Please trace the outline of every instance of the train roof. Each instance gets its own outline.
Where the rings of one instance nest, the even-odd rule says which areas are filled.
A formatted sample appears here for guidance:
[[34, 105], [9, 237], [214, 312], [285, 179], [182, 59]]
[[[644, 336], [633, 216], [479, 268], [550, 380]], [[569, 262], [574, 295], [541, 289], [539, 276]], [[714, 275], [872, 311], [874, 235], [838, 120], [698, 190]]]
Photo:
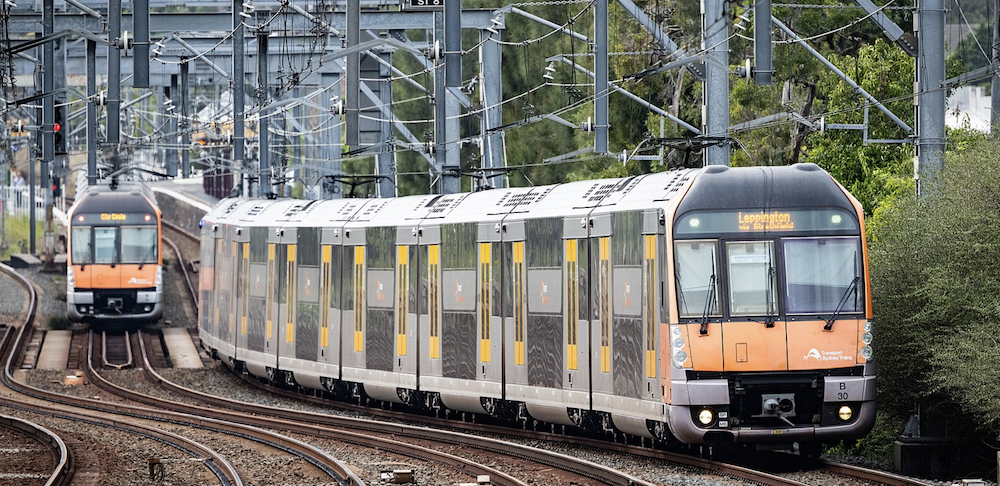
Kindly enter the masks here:
[[437, 224], [480, 223], [554, 217], [571, 218], [622, 211], [639, 211], [663, 208], [668, 202], [685, 193], [679, 212], [698, 209], [793, 207], [851, 207], [851, 200], [831, 176], [814, 164], [799, 164], [789, 167], [762, 167], [740, 168], [715, 167], [675, 170], [617, 179], [592, 180], [537, 187], [500, 189], [448, 195], [425, 195], [380, 199], [343, 199], [320, 201], [285, 199], [274, 200], [254, 199], [225, 199], [205, 217], [214, 223], [280, 226], [324, 226], [365, 227], [433, 226]]
[[814, 164], [803, 163], [790, 166], [733, 168], [722, 166], [705, 168], [693, 182], [690, 189], [678, 208], [677, 215], [692, 210], [751, 209], [826, 207], [824, 208], [843, 208], [853, 211], [854, 207], [851, 200], [840, 185], [826, 171]]
[[142, 212], [146, 211], [159, 213], [155, 196], [150, 187], [143, 183], [126, 181], [121, 183], [114, 189], [105, 184], [91, 186], [79, 184], [75, 202], [69, 213], [93, 213]]

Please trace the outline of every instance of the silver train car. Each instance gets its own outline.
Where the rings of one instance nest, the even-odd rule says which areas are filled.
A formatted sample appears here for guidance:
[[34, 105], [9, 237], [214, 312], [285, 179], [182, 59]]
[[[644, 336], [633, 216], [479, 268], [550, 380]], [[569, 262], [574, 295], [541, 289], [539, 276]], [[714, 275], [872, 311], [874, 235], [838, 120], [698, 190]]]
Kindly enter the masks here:
[[226, 199], [203, 217], [199, 325], [201, 345], [229, 366], [273, 382], [429, 409], [485, 414], [513, 421], [537, 421], [684, 443], [809, 445], [861, 437], [871, 429], [875, 414], [875, 374], [872, 349], [871, 302], [862, 206], [830, 176], [813, 164], [787, 167], [678, 170], [627, 178], [462, 194], [320, 201]]

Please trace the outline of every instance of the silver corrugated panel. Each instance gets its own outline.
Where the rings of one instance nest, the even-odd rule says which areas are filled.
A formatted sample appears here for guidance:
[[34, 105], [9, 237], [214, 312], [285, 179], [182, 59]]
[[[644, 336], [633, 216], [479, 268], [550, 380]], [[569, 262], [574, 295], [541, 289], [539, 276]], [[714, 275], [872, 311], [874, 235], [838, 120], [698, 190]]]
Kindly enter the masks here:
[[365, 347], [366, 353], [366, 368], [370, 370], [393, 371], [394, 341], [393, 337], [394, 323], [394, 311], [390, 309], [380, 309], [368, 308], [366, 315]]
[[536, 315], [529, 312], [526, 326], [528, 382], [529, 386], [535, 386], [562, 389], [563, 365], [562, 315]]
[[477, 361], [477, 353], [476, 332], [477, 326], [475, 313], [442, 312], [442, 368], [443, 376], [448, 378], [475, 379], [475, 369]]
[[616, 396], [640, 398], [641, 394], [643, 363], [642, 341], [643, 337], [642, 320], [638, 318], [629, 318], [615, 317], [613, 321], [613, 334], [612, 367], [614, 391]]
[[314, 303], [305, 303], [300, 301], [297, 306], [296, 310], [295, 335], [295, 356], [299, 359], [316, 361], [318, 357], [318, 351], [319, 345], [318, 341], [319, 333], [318, 329], [319, 311], [319, 305]]
[[266, 303], [264, 298], [255, 297], [251, 297], [248, 303], [248, 332], [247, 346], [249, 350], [254, 351], [263, 352], [265, 347], [265, 319]]
[[220, 322], [218, 323], [219, 327], [218, 337], [225, 342], [231, 342], [230, 324], [231, 310], [232, 310], [230, 292], [228, 291], [220, 291], [219, 296], [219, 301], [220, 311], [219, 318]]

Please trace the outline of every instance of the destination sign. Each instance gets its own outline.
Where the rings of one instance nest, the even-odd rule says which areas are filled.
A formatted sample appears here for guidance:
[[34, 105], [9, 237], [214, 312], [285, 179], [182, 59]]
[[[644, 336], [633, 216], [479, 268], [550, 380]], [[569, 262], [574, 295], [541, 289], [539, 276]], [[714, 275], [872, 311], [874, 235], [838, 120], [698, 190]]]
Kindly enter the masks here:
[[855, 215], [841, 209], [803, 209], [761, 210], [748, 209], [746, 210], [714, 211], [700, 211], [690, 212], [680, 217], [675, 224], [674, 231], [676, 236], [754, 233], [779, 233], [790, 234], [813, 233], [849, 235], [860, 234], [860, 227]]
[[751, 213], [737, 212], [738, 221], [737, 228], [741, 231], [787, 231], [794, 230], [795, 224], [791, 218], [791, 214], [787, 212], [778, 212], [766, 213], [762, 212], [756, 213]]
[[131, 213], [109, 212], [103, 212], [101, 213], [79, 213], [75, 214], [71, 223], [75, 225], [111, 226], [128, 225], [157, 225], [157, 220], [154, 214], [148, 213]]

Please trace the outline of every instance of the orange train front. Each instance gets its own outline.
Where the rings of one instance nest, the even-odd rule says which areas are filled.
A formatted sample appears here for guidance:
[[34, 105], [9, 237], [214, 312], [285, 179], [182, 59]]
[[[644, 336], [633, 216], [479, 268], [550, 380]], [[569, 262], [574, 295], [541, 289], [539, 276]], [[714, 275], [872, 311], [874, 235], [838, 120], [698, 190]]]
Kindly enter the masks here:
[[672, 404], [669, 420], [671, 431], [683, 441], [714, 443], [753, 442], [831, 442], [863, 436], [873, 427], [875, 413], [875, 374], [872, 362], [871, 305], [863, 215], [861, 205], [827, 174], [811, 164], [791, 167], [740, 171], [708, 167], [669, 211], [670, 257], [668, 261], [669, 329], [662, 334], [670, 378], [663, 380], [667, 401]]
[[67, 307], [69, 320], [76, 322], [87, 321], [91, 322], [114, 321], [142, 323], [156, 321], [162, 316], [162, 269], [160, 213], [151, 191], [138, 184], [126, 183], [113, 189], [107, 186], [89, 186], [78, 192], [76, 201], [68, 213], [70, 225], [67, 266]]
[[486, 414], [531, 427], [540, 422], [691, 444], [771, 443], [768, 447], [817, 444], [861, 437], [871, 429], [875, 414], [875, 378], [872, 360], [871, 308], [863, 216], [860, 206], [831, 176], [813, 164], [788, 167], [706, 168], [540, 187], [501, 189], [464, 194], [319, 201], [226, 199], [204, 216], [200, 332], [203, 346], [230, 366], [276, 383], [440, 411]]

